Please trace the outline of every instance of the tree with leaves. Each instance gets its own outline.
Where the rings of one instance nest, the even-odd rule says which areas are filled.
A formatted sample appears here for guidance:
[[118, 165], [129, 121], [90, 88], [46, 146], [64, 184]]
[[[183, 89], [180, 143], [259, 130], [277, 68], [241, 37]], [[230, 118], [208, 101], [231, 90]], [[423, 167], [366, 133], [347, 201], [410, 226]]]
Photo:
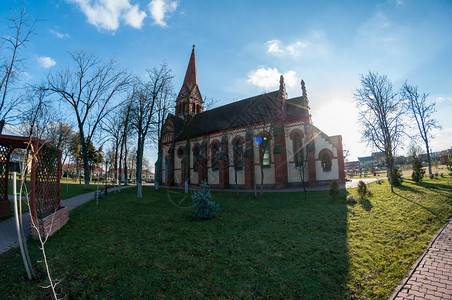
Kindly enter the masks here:
[[393, 92], [392, 84], [386, 76], [369, 71], [366, 75], [361, 75], [361, 87], [355, 90], [354, 96], [359, 112], [359, 121], [362, 127], [362, 139], [370, 145], [383, 152], [385, 156], [385, 161], [387, 168], [387, 174], [391, 184], [391, 192], [393, 192], [394, 158], [395, 151], [402, 138], [403, 128], [402, 118], [403, 114], [402, 105], [396, 98], [397, 94]]
[[421, 161], [417, 158], [415, 158], [412, 165], [412, 174], [411, 176], [414, 182], [419, 183], [422, 179], [424, 177], [425, 171], [423, 168]]
[[[85, 170], [89, 170], [89, 146], [92, 142], [102, 119], [114, 109], [113, 101], [121, 92], [125, 91], [130, 82], [129, 77], [125, 70], [119, 69], [117, 64], [113, 59], [105, 62], [100, 57], [82, 50], [72, 52], [71, 56], [75, 65], [75, 69], [66, 68], [55, 73], [50, 73], [48, 77], [47, 82], [41, 89], [58, 95], [60, 101], [69, 106], [73, 111], [78, 127], [80, 138], [82, 158]], [[89, 189], [90, 176], [88, 171], [84, 178], [85, 189]]]
[[[104, 161], [102, 153], [102, 147], [96, 149], [91, 141], [87, 142], [87, 149], [86, 154], [84, 154], [81, 145], [81, 135], [77, 132], [73, 137], [70, 143], [70, 152], [76, 164], [77, 169], [80, 171], [83, 166], [84, 170], [84, 176], [85, 178], [90, 176], [90, 173], [100, 166], [100, 164]], [[84, 161], [85, 157], [88, 161], [88, 167], [85, 166]]]
[[420, 138], [421, 138], [425, 145], [428, 165], [430, 176], [432, 173], [432, 163], [430, 155], [429, 143], [429, 139], [433, 138], [432, 131], [433, 129], [440, 128], [438, 121], [433, 118], [433, 115], [436, 111], [436, 103], [428, 101], [428, 94], [424, 93], [420, 94], [417, 86], [413, 86], [405, 82], [401, 90], [401, 96], [407, 110], [411, 118], [415, 119]]

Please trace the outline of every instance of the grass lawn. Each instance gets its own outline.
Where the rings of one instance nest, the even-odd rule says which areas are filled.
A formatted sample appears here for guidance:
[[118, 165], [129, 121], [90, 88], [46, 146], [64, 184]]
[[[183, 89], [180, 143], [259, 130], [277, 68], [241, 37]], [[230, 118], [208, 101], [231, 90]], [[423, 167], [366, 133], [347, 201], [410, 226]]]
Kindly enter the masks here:
[[[386, 299], [401, 281], [428, 244], [433, 235], [452, 215], [452, 186], [443, 178], [425, 181], [417, 185], [408, 180], [391, 195], [388, 183], [370, 185], [373, 196], [358, 204], [348, 206], [343, 200], [331, 201], [327, 191], [311, 192], [309, 200], [305, 200], [301, 193], [266, 193], [263, 199], [253, 199], [252, 194], [243, 194], [236, 200], [234, 193], [214, 192], [212, 200], [220, 203], [220, 212], [213, 220], [199, 221], [190, 217], [190, 200], [179, 191], [167, 190], [154, 191], [151, 187], [143, 187], [143, 200], [137, 200], [135, 187], [101, 199], [98, 207], [91, 201], [71, 211], [69, 223], [51, 238], [47, 245], [47, 253], [54, 278], [63, 280], [56, 290], [70, 298], [229, 298], [256, 298], [355, 299]], [[38, 299], [49, 297], [49, 291], [40, 287], [46, 285], [37, 242], [29, 241], [30, 256], [42, 275], [38, 282], [28, 282], [18, 249], [13, 249], [0, 256], [0, 299], [11, 297]]]
[[[97, 185], [92, 183], [90, 185], [90, 190], [85, 190], [83, 184], [74, 184], [62, 182], [60, 184], [60, 192], [61, 200], [67, 199], [78, 195], [98, 190], [97, 189]], [[5, 217], [0, 218], [0, 221], [7, 219], [14, 216], [14, 201], [10, 198], [10, 215]], [[13, 180], [10, 179], [8, 182], [8, 194], [13, 196]], [[23, 199], [22, 203], [22, 207], [24, 212], [28, 212], [28, 207], [25, 201]], [[17, 189], [19, 193], [21, 181], [17, 179]], [[99, 184], [99, 189], [105, 188], [105, 185]], [[27, 181], [27, 187], [29, 190], [29, 181]], [[62, 204], [64, 207], [64, 200]], [[113, 187], [110, 184], [109, 187]]]

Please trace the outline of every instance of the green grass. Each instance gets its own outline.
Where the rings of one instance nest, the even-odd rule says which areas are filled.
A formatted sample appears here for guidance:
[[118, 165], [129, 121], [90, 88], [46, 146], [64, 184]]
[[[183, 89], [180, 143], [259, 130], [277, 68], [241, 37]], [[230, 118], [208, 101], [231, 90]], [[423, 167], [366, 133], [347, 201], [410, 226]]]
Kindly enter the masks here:
[[[72, 183], [67, 184], [66, 182], [60, 182], [60, 192], [61, 200], [64, 200], [82, 194], [95, 191], [97, 190], [97, 183], [90, 183], [90, 188], [87, 190], [84, 189], [84, 184], [70, 184]], [[7, 219], [14, 216], [14, 201], [10, 198], [10, 215], [0, 218], [0, 221]], [[8, 194], [13, 196], [13, 180], [10, 179], [8, 182]], [[22, 203], [23, 212], [28, 212], [28, 207], [25, 200], [23, 200]], [[17, 189], [19, 193], [21, 181], [16, 179]], [[105, 184], [99, 184], [99, 189], [105, 188]], [[29, 191], [29, 180], [26, 184]], [[110, 184], [109, 187], [113, 187]], [[64, 201], [63, 204], [64, 207]]]
[[[251, 194], [243, 194], [236, 200], [234, 193], [213, 192], [213, 200], [221, 204], [219, 213], [213, 220], [201, 221], [190, 218], [190, 200], [179, 191], [155, 190], [144, 186], [144, 199], [137, 201], [135, 188], [103, 198], [97, 208], [93, 200], [70, 212], [69, 224], [51, 237], [47, 245], [47, 252], [54, 278], [63, 279], [57, 290], [71, 298], [229, 298], [255, 298], [354, 299], [384, 299], [389, 296], [421, 254], [434, 234], [452, 215], [452, 188], [444, 178], [423, 181], [419, 186], [407, 180], [395, 194], [390, 194], [387, 183], [369, 185], [375, 196], [354, 205], [347, 205], [342, 201], [331, 201], [327, 191], [311, 192], [309, 201], [300, 193], [266, 193], [263, 199], [253, 199]], [[30, 256], [43, 276], [36, 282], [27, 281], [18, 248], [0, 255], [0, 299], [11, 297], [38, 299], [49, 297], [49, 291], [39, 287], [46, 285], [37, 242], [29, 241]]]

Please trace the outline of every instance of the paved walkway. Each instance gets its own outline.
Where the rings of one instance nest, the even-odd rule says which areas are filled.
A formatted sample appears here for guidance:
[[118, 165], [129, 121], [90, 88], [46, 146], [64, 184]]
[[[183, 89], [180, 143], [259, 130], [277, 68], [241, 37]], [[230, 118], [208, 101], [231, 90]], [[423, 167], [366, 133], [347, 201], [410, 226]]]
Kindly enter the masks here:
[[424, 253], [414, 265], [410, 273], [400, 286], [396, 288], [393, 294], [389, 299], [452, 299], [452, 219], [450, 219], [438, 232], [432, 240]]
[[[15, 222], [15, 218], [13, 217], [4, 221], [0, 222], [0, 254], [8, 250], [13, 247], [17, 247], [18, 245], [16, 229]], [[71, 210], [80, 205], [90, 200], [94, 199], [95, 192], [90, 192], [88, 193], [79, 195], [62, 201], [61, 205]], [[30, 226], [29, 228], [30, 215], [26, 212], [23, 216], [23, 226], [25, 235], [28, 240], [30, 233]], [[107, 192], [113, 192], [119, 189], [118, 187], [114, 188], [109, 188]], [[127, 188], [132, 186], [122, 187], [122, 189]]]

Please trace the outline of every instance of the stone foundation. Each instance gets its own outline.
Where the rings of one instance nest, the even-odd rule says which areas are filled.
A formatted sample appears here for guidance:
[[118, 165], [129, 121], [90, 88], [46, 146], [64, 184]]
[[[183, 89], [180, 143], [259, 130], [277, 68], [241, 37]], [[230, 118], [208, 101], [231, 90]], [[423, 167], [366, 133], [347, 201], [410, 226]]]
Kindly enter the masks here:
[[[35, 224], [36, 222], [39, 224], [38, 226], [42, 236], [48, 233], [50, 237], [52, 235], [66, 224], [69, 219], [68, 207], [63, 207], [54, 213], [42, 219], [35, 219]], [[30, 227], [31, 235], [33, 239], [38, 239], [38, 234], [36, 229], [32, 226], [31, 219], [30, 222]]]
[[8, 216], [10, 213], [10, 203], [7, 199], [7, 201], [1, 200], [0, 203], [0, 218], [3, 217]]

